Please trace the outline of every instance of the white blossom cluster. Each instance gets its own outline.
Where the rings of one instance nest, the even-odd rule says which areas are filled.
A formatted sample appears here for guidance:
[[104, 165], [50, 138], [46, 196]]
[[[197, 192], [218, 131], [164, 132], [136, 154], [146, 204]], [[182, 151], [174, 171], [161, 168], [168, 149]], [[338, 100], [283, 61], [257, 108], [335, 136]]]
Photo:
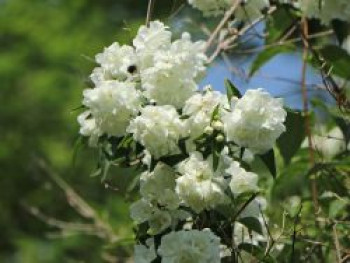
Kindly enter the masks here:
[[135, 263], [143, 263], [152, 262], [159, 254], [162, 258], [162, 262], [168, 263], [183, 262], [218, 263], [220, 262], [220, 239], [208, 229], [201, 230], [203, 231], [195, 230], [184, 230], [170, 233], [162, 237], [160, 246], [156, 252], [153, 239], [148, 239], [145, 245], [135, 245]]
[[269, 0], [188, 0], [188, 3], [195, 8], [203, 12], [204, 16], [214, 16], [216, 17], [224, 14], [231, 6], [235, 5], [237, 1], [240, 1], [239, 5], [236, 9], [234, 13], [235, 17], [239, 20], [244, 21], [252, 21], [262, 16], [262, 11], [270, 6]]
[[[164, 263], [179, 262], [220, 262], [224, 247], [218, 234], [209, 230], [196, 227], [196, 218], [220, 207], [227, 207], [232, 209], [233, 201], [244, 194], [256, 194], [259, 190], [258, 175], [244, 168], [243, 162], [249, 162], [255, 154], [263, 154], [274, 146], [276, 140], [285, 130], [284, 123], [286, 116], [281, 100], [272, 98], [269, 94], [261, 89], [247, 91], [242, 98], [232, 97], [229, 101], [227, 96], [208, 87], [199, 92], [197, 85], [198, 80], [205, 72], [206, 57], [203, 51], [203, 41], [192, 42], [189, 34], [185, 33], [180, 39], [172, 41], [170, 31], [160, 22], [156, 21], [140, 28], [132, 46], [122, 46], [115, 43], [96, 56], [97, 66], [90, 77], [96, 87], [83, 91], [83, 104], [86, 109], [78, 118], [81, 134], [90, 138], [90, 143], [98, 147], [105, 147], [106, 142], [111, 144], [107, 152], [121, 144], [132, 141], [134, 146], [129, 149], [136, 152], [133, 156], [141, 162], [143, 171], [138, 181], [140, 198], [131, 205], [131, 217], [137, 226], [145, 225], [147, 238], [135, 246], [135, 263], [151, 262], [158, 257]], [[241, 217], [259, 217], [259, 212], [252, 203], [242, 211]], [[112, 139], [119, 139], [118, 145], [112, 145]]]
[[[80, 134], [90, 137], [91, 144], [96, 144], [97, 138], [102, 135], [113, 136], [124, 136], [128, 130], [135, 133], [135, 139], [149, 146], [149, 141], [153, 141], [153, 134], [163, 133], [165, 137], [172, 137], [175, 143], [182, 136], [183, 126], [177, 115], [176, 110], [182, 107], [187, 99], [196, 93], [197, 87], [196, 80], [205, 72], [207, 57], [203, 52], [204, 42], [200, 41], [192, 42], [189, 33], [184, 33], [180, 39], [172, 41], [172, 34], [163, 23], [156, 21], [150, 23], [149, 27], [143, 26], [139, 29], [138, 33], [133, 42], [133, 46], [122, 45], [114, 43], [96, 56], [97, 65], [90, 77], [96, 87], [84, 91], [83, 105], [88, 110], [79, 116], [78, 120], [81, 126]], [[174, 151], [174, 145], [170, 143], [161, 150], [159, 154], [167, 154]], [[156, 103], [157, 107], [144, 107], [146, 101]], [[136, 132], [136, 129], [146, 129], [142, 132]], [[168, 124], [158, 125], [165, 120]], [[165, 142], [160, 140], [160, 145]], [[153, 130], [156, 126], [159, 130]], [[169, 130], [173, 131], [165, 135]], [[163, 105], [163, 108], [156, 108]]]
[[[204, 16], [223, 16], [226, 11], [238, 1], [240, 1], [239, 7], [234, 11], [235, 18], [242, 21], [252, 21], [262, 16], [262, 11], [270, 6], [270, 0], [188, 0], [188, 3], [195, 8], [203, 12]], [[278, 0], [279, 3], [292, 5], [301, 10], [303, 15], [309, 18], [319, 19], [323, 24], [328, 25], [332, 20], [336, 19], [350, 22], [350, 5], [348, 0]]]
[[337, 19], [350, 22], [350, 5], [348, 0], [316, 0], [318, 1], [310, 0], [299, 0], [299, 4], [300, 8], [304, 14], [306, 16], [310, 18], [315, 18], [320, 19], [321, 22], [325, 24], [329, 24], [332, 20]]

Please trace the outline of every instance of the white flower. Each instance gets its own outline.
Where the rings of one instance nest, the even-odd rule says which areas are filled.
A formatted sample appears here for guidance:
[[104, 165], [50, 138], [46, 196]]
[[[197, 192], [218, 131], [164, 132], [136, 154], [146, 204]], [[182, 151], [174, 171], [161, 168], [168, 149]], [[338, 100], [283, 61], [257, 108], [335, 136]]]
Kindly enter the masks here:
[[80, 124], [80, 134], [84, 136], [90, 137], [89, 139], [89, 143], [92, 147], [97, 145], [98, 137], [102, 135], [96, 124], [96, 120], [92, 117], [92, 115], [90, 111], [86, 111], [79, 115], [77, 119], [79, 124]]
[[160, 246], [158, 250], [158, 254], [162, 257], [162, 263], [174, 263], [176, 262], [181, 263], [191, 262], [210, 263], [220, 263], [220, 238], [215, 235], [209, 230], [202, 230], [204, 231], [194, 230], [186, 231], [182, 230], [184, 231], [172, 232], [162, 237]]
[[126, 79], [131, 78], [137, 69], [137, 58], [133, 47], [124, 45], [122, 46], [115, 42], [109, 47], [105, 48], [103, 52], [96, 55], [96, 61], [101, 67], [94, 70], [94, 71], [91, 77], [95, 84], [98, 84], [97, 80], [101, 80], [116, 79], [122, 81]]
[[159, 21], [151, 21], [149, 27], [145, 26], [140, 27], [136, 36], [133, 41], [134, 46], [139, 59], [139, 63], [142, 70], [143, 69], [153, 66], [153, 58], [156, 51], [169, 49], [171, 42], [171, 32], [167, 30], [167, 28], [164, 24]]
[[151, 235], [156, 235], [168, 228], [176, 226], [180, 220], [182, 221], [187, 219], [192, 215], [185, 211], [181, 210], [169, 210], [165, 207], [161, 208], [155, 203], [143, 198], [131, 204], [130, 211], [130, 217], [134, 220], [136, 224], [141, 224], [148, 221], [149, 228], [147, 233]]
[[272, 98], [269, 94], [261, 89], [255, 90], [248, 90], [244, 96], [233, 105], [232, 112], [224, 115], [224, 122], [225, 130], [228, 140], [233, 141], [240, 146], [248, 148], [254, 153], [263, 153], [272, 148], [276, 140], [286, 129], [283, 123], [286, 117], [286, 112], [283, 108], [283, 104], [281, 100]]
[[142, 85], [145, 90], [146, 97], [155, 101], [160, 105], [172, 105], [177, 108], [181, 108], [189, 97], [192, 96], [197, 89], [195, 79], [201, 75], [206, 69], [204, 65], [207, 59], [203, 51], [204, 47], [204, 42], [200, 41], [196, 42], [192, 42], [189, 33], [184, 33], [181, 39], [174, 41], [168, 49], [155, 51], [154, 56], [154, 65], [142, 71], [141, 76]]
[[135, 245], [134, 250], [134, 262], [137, 263], [151, 263], [157, 257], [155, 249], [154, 240], [153, 238], [150, 238], [146, 240], [146, 245], [138, 244], [140, 245]]
[[141, 104], [139, 92], [135, 89], [134, 84], [125, 82], [111, 81], [99, 82], [98, 88], [84, 90], [83, 95], [84, 97], [83, 104], [88, 107], [96, 123], [97, 128], [102, 132], [114, 136], [121, 136], [125, 135], [126, 129], [131, 119], [136, 116], [139, 111]]
[[171, 210], [174, 210], [178, 208], [180, 201], [178, 197], [175, 192], [175, 171], [170, 167], [164, 164], [159, 163], [155, 168], [153, 172], [145, 172], [141, 175], [140, 180], [140, 192], [143, 197], [144, 198], [151, 202], [155, 201], [161, 206]]
[[300, 7], [303, 12], [307, 17], [320, 19], [323, 24], [329, 24], [332, 20], [337, 19], [350, 22], [350, 5], [348, 0], [321, 0], [317, 1], [311, 0], [299, 0]]
[[149, 230], [146, 232], [151, 235], [156, 235], [160, 233], [166, 229], [171, 226], [172, 222], [172, 217], [169, 211], [164, 210], [160, 210], [158, 209], [149, 219], [148, 217]]
[[141, 114], [132, 121], [128, 129], [128, 132], [133, 133], [134, 139], [139, 142], [156, 158], [166, 155], [175, 154], [179, 152], [178, 141], [185, 135], [184, 124], [179, 118], [179, 116], [175, 108], [169, 105], [163, 106], [146, 106], [141, 110]]
[[188, 0], [189, 4], [193, 6], [195, 8], [203, 12], [204, 16], [217, 16], [222, 15], [225, 11], [227, 9], [232, 5], [232, 0]]
[[258, 175], [254, 173], [245, 171], [242, 167], [241, 169], [239, 162], [233, 161], [228, 169], [226, 169], [226, 173], [230, 174], [231, 176], [230, 187], [233, 194], [238, 195], [246, 192], [257, 191], [258, 189], [257, 182], [258, 184]]
[[137, 223], [140, 224], [149, 220], [156, 211], [158, 211], [159, 210], [146, 200], [144, 199], [140, 199], [132, 204], [130, 207], [130, 215], [133, 220]]
[[181, 199], [197, 213], [207, 208], [211, 208], [217, 205], [225, 203], [227, 201], [227, 197], [224, 192], [223, 185], [223, 178], [215, 176], [213, 169], [210, 163], [203, 159], [202, 155], [198, 152], [191, 153], [190, 157], [182, 162], [178, 166], [178, 171], [182, 176], [176, 179], [176, 191]]
[[312, 140], [314, 145], [313, 145], [316, 150], [325, 158], [328, 160], [332, 159], [334, 157], [346, 149], [346, 145], [345, 140], [343, 133], [340, 129], [339, 127], [334, 127], [333, 129], [328, 132], [321, 129], [320, 128], [321, 131], [319, 135], [315, 135]]
[[187, 128], [190, 132], [191, 139], [196, 139], [205, 132], [206, 127], [210, 127], [210, 123], [211, 119], [214, 109], [218, 106], [221, 108], [228, 107], [227, 97], [221, 93], [217, 91], [212, 91], [208, 89], [204, 94], [198, 93], [189, 98], [186, 102], [183, 109], [183, 114], [190, 116], [186, 121]]

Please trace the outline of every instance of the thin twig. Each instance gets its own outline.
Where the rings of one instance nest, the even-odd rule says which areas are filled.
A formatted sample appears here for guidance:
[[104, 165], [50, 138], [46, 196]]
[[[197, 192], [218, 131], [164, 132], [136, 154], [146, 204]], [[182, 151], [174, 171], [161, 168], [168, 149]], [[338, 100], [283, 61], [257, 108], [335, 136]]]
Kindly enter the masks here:
[[146, 22], [146, 26], [149, 26], [150, 20], [151, 22], [152, 13], [154, 8], [155, 0], [149, 0], [148, 5], [147, 11]]
[[342, 262], [342, 258], [340, 250], [340, 245], [337, 232], [336, 228], [337, 224], [334, 224], [332, 228], [333, 228], [333, 236], [335, 248], [336, 252], [337, 262], [340, 263]]
[[294, 261], [295, 249], [295, 245], [297, 236], [297, 232], [296, 228], [299, 221], [299, 217], [302, 209], [302, 205], [301, 204], [298, 212], [295, 217], [294, 222], [293, 230], [292, 243], [292, 249], [291, 258], [290, 262], [292, 263], [296, 262]]
[[229, 20], [232, 15], [241, 3], [241, 0], [233, 0], [233, 3], [231, 7], [225, 14], [223, 18], [217, 26], [213, 32], [210, 36], [206, 44], [205, 50], [206, 52], [213, 43], [217, 36], [225, 25]]
[[41, 168], [64, 192], [66, 196], [69, 205], [73, 208], [82, 216], [93, 220], [96, 228], [105, 233], [106, 239], [107, 237], [110, 242], [114, 242], [120, 239], [116, 236], [111, 226], [100, 217], [96, 212], [83, 198], [78, 195], [76, 191], [57, 174], [51, 170], [49, 166], [41, 159], [37, 159], [36, 161], [39, 168]]
[[[309, 111], [308, 102], [308, 96], [306, 86], [306, 81], [307, 63], [309, 52], [309, 45], [307, 40], [308, 36], [308, 21], [304, 17], [301, 22], [302, 30], [302, 34], [305, 38], [303, 36], [303, 46], [304, 44], [303, 53], [303, 57], [302, 76], [301, 87], [303, 102], [303, 109], [305, 116], [305, 131], [307, 136], [308, 144], [309, 160], [311, 168], [315, 165], [315, 160], [314, 149], [312, 140], [311, 127]], [[315, 213], [316, 215], [319, 211], [318, 196], [318, 192], [316, 180], [314, 177], [310, 178], [311, 182], [311, 192]]]
[[[264, 45], [260, 47], [250, 48], [252, 49], [238, 50], [237, 53], [243, 54], [242, 53], [246, 54], [260, 52], [264, 50], [276, 47], [295, 43], [301, 42], [304, 40], [300, 37], [295, 38], [268, 44]], [[313, 34], [308, 36], [308, 40], [315, 39], [322, 37], [329, 36], [333, 34], [334, 33], [333, 30], [328, 30], [330, 31], [326, 31], [318, 33]]]

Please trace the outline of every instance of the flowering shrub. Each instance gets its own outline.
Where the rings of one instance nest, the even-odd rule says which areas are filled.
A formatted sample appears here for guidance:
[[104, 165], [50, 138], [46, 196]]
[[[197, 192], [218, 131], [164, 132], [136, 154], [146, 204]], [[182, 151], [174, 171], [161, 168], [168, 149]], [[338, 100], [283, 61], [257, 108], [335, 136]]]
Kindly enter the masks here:
[[[244, 151], [252, 153], [264, 153], [271, 150], [276, 140], [285, 130], [284, 124], [286, 113], [280, 99], [275, 99], [261, 89], [248, 91], [243, 97], [227, 96], [207, 87], [201, 92], [196, 81], [205, 70], [207, 60], [202, 42], [192, 42], [189, 33], [184, 33], [181, 39], [171, 41], [171, 33], [160, 21], [150, 22], [149, 28], [142, 26], [134, 40], [134, 47], [120, 45], [116, 42], [95, 57], [100, 67], [94, 69], [91, 78], [96, 87], [84, 91], [83, 104], [87, 110], [78, 117], [81, 128], [81, 135], [88, 136], [91, 145], [102, 148], [111, 160], [123, 163], [125, 157], [129, 164], [136, 162], [144, 172], [140, 176], [139, 182], [141, 199], [131, 204], [131, 217], [138, 226], [136, 233], [140, 244], [135, 247], [136, 262], [150, 262], [158, 256], [165, 262], [220, 262], [220, 251], [232, 251], [230, 244], [238, 233], [225, 240], [224, 233], [210, 225], [216, 223], [216, 217], [222, 217], [220, 209], [227, 209], [235, 211], [252, 202], [259, 191], [257, 174], [245, 170], [241, 164]], [[230, 224], [229, 218], [219, 220], [224, 224]], [[258, 221], [259, 212], [250, 216]], [[206, 218], [208, 213], [214, 215], [212, 219]], [[246, 208], [240, 212], [247, 213]]]
[[[301, 116], [283, 108], [283, 100], [273, 97], [263, 89], [249, 90], [242, 96], [229, 80], [226, 84], [227, 94], [215, 91], [209, 86], [199, 90], [199, 81], [206, 71], [210, 59], [206, 55], [208, 44], [203, 41], [192, 41], [189, 33], [183, 33], [179, 39], [174, 39], [168, 27], [159, 21], [153, 21], [147, 26], [141, 26], [130, 47], [114, 43], [96, 56], [97, 66], [90, 77], [95, 87], [83, 92], [83, 104], [85, 111], [78, 118], [81, 135], [87, 137], [91, 146], [98, 148], [105, 162], [127, 166], [134, 166], [141, 170], [138, 180], [139, 199], [131, 204], [130, 213], [135, 223], [135, 262], [237, 262], [257, 258], [263, 262], [272, 261], [269, 253], [273, 250], [279, 251], [285, 247], [272, 237], [268, 226], [269, 219], [264, 211], [268, 205], [261, 187], [260, 174], [254, 169], [253, 160], [258, 160], [267, 167], [272, 174], [276, 175], [275, 153], [273, 149], [282, 134], [288, 131], [285, 122]], [[226, 12], [242, 23], [248, 23], [263, 16], [269, 8], [291, 8], [291, 12], [297, 10], [304, 17], [321, 19], [321, 23], [328, 24], [334, 18], [348, 21], [350, 6], [343, 1], [270, 1], [261, 0], [235, 1], [188, 0], [191, 5], [203, 12], [205, 16], [220, 16]], [[330, 140], [322, 142], [317, 138], [315, 146], [330, 158], [347, 148], [343, 143], [338, 152], [329, 154], [327, 150]], [[281, 147], [280, 153], [287, 163], [295, 152], [291, 154]], [[224, 44], [218, 46], [219, 54]]]

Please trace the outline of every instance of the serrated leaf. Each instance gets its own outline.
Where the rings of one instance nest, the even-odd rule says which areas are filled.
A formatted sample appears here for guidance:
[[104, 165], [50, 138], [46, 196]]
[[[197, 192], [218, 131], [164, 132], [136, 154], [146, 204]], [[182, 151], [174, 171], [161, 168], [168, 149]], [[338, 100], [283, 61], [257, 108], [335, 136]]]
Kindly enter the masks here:
[[229, 79], [225, 79], [224, 83], [225, 85], [228, 101], [230, 102], [232, 97], [234, 97], [241, 98], [242, 96], [240, 92], [237, 88]]
[[240, 218], [238, 221], [248, 228], [248, 229], [257, 233], [263, 235], [263, 231], [262, 226], [258, 218], [254, 217], [246, 217], [244, 218]]
[[259, 156], [263, 162], [266, 166], [273, 177], [274, 178], [276, 178], [277, 173], [276, 166], [274, 150], [272, 148], [271, 150], [264, 154]]
[[336, 75], [345, 79], [350, 79], [350, 55], [343, 49], [337, 46], [333, 45], [328, 45], [321, 49], [320, 53], [324, 58], [332, 67], [332, 73]]
[[252, 63], [249, 75], [251, 77], [263, 66], [268, 62], [274, 57], [282, 53], [286, 53], [294, 51], [294, 47], [290, 45], [286, 46], [278, 46], [271, 48], [266, 49], [259, 53], [258, 55]]
[[277, 141], [277, 145], [282, 156], [284, 161], [285, 165], [289, 164], [292, 158], [296, 153], [300, 147], [305, 137], [305, 116], [301, 112], [288, 110], [287, 112], [287, 116], [285, 124], [286, 128], [286, 132], [283, 133]]

